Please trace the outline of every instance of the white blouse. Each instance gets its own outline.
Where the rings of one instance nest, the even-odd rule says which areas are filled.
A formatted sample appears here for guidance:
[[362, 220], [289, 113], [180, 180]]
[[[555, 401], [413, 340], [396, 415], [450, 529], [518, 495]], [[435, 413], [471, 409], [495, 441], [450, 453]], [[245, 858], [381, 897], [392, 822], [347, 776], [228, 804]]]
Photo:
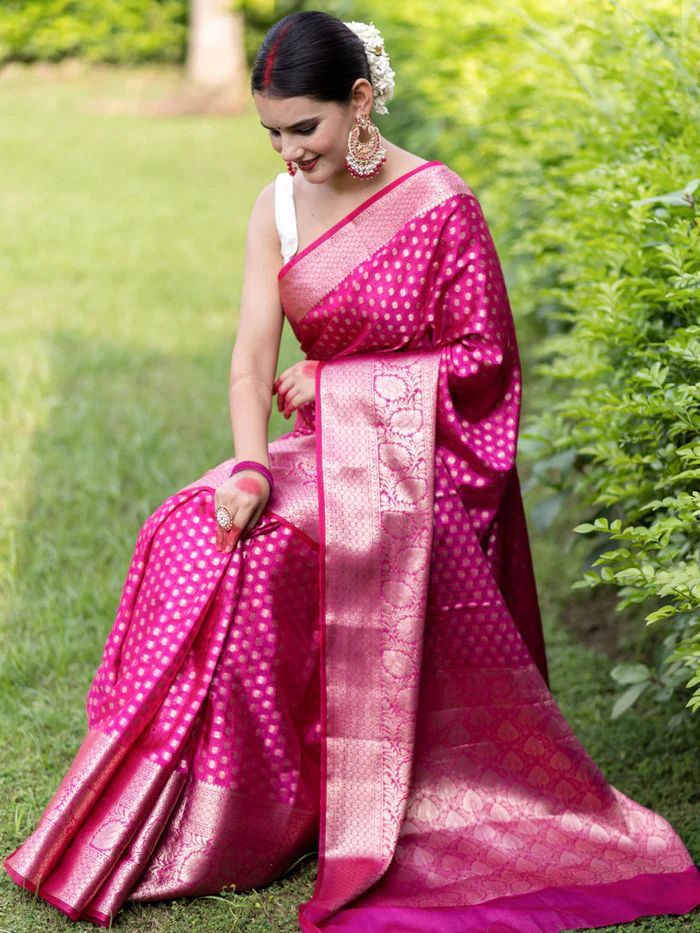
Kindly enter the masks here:
[[282, 258], [285, 264], [297, 251], [298, 247], [297, 227], [293, 185], [293, 178], [287, 171], [278, 174], [275, 180], [275, 219], [281, 247]]

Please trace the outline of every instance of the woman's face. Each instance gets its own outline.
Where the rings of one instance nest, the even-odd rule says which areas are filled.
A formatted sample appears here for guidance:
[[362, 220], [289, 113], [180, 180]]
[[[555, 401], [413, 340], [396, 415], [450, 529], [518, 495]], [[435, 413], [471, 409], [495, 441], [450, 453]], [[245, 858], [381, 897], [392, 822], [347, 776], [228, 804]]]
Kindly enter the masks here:
[[[295, 161], [309, 181], [315, 183], [323, 182], [336, 173], [344, 171], [348, 145], [348, 136], [360, 112], [369, 115], [372, 101], [371, 87], [365, 79], [358, 79], [353, 88], [353, 98], [348, 106], [344, 106], [334, 102], [320, 102], [308, 97], [273, 98], [255, 91], [253, 98], [262, 124], [266, 129], [273, 147], [285, 161]], [[310, 163], [308, 167], [304, 166], [305, 161]]]

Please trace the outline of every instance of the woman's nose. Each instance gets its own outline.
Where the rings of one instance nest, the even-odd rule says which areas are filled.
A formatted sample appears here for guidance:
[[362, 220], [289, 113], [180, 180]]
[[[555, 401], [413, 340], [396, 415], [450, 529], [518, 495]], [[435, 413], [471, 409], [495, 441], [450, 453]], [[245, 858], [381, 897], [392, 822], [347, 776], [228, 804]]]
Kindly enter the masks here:
[[301, 151], [298, 146], [282, 146], [282, 156], [285, 161], [295, 161], [299, 158], [301, 158]]

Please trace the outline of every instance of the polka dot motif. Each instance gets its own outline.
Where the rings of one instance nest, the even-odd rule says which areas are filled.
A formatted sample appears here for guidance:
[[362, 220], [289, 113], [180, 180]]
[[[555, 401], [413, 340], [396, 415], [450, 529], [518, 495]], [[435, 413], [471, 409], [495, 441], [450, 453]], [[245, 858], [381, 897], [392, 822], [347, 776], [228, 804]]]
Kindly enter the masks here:
[[[431, 557], [431, 578], [429, 614], [430, 623], [426, 632], [429, 652], [448, 657], [450, 669], [529, 666], [532, 659], [511, 616], [487, 555], [456, 493], [445, 492], [433, 502], [435, 519]], [[448, 482], [443, 473], [443, 491]]]

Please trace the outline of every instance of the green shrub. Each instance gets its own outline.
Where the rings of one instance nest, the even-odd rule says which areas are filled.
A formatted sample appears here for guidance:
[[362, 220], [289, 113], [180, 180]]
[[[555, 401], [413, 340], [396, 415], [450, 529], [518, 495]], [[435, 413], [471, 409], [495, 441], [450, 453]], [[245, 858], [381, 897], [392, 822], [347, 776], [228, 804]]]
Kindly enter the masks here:
[[[502, 255], [526, 359], [539, 378], [536, 411], [528, 413], [521, 430], [521, 454], [532, 461], [534, 479], [550, 491], [532, 515], [543, 529], [573, 494], [587, 518], [573, 530], [595, 536], [578, 586], [615, 585], [619, 607], [640, 606], [640, 623], [652, 627], [644, 659], [617, 666], [611, 673], [622, 689], [612, 713], [617, 716], [644, 695], [664, 702], [682, 685], [692, 688], [688, 708], [700, 708], [700, 258], [698, 224], [700, 125], [700, 29], [696, 13], [681, 15], [669, 0], [653, 2], [554, 4], [529, 0], [518, 9], [483, 3], [419, 3], [382, 5], [380, 26], [396, 59], [397, 95], [386, 118], [391, 137], [424, 156], [444, 159], [473, 186], [481, 199]], [[354, 8], [358, 18], [372, 19], [374, 10], [364, 0]]]
[[[699, 63], [697, 21], [685, 21], [660, 6], [643, 20], [616, 6], [615, 15], [571, 22], [559, 77], [566, 91], [550, 97], [560, 157], [546, 166], [538, 193], [544, 210], [513, 247], [515, 254], [541, 265], [532, 295], [519, 287], [516, 301], [542, 315], [554, 316], [561, 325], [539, 343], [537, 371], [551, 386], [547, 408], [526, 422], [522, 438], [530, 441], [539, 479], [551, 488], [550, 511], [571, 490], [593, 515], [573, 530], [597, 535], [595, 550], [578, 586], [614, 585], [618, 590], [618, 609], [637, 604], [647, 626], [662, 627], [664, 636], [648, 664], [619, 664], [611, 673], [623, 689], [612, 711], [619, 716], [644, 693], [664, 702], [682, 684], [693, 689], [687, 707], [700, 708], [700, 402], [700, 235], [695, 191], [700, 134], [699, 89], [693, 78]], [[541, 39], [553, 48], [550, 30]], [[531, 133], [531, 154], [539, 134]]]
[[0, 62], [13, 61], [25, 62], [58, 61], [67, 57], [78, 57], [87, 61], [126, 64], [144, 62], [180, 62], [184, 60], [187, 34], [187, 0], [4, 0], [0, 10]]
[[[187, 42], [188, 0], [5, 0], [0, 9], [0, 63], [8, 61], [30, 62], [43, 61], [55, 62], [68, 57], [76, 57], [86, 61], [125, 64], [152, 62], [181, 63], [185, 61]], [[303, 7], [301, 0], [230, 0], [229, 8], [244, 13], [246, 26], [244, 38], [247, 58], [251, 63], [265, 33], [274, 22], [288, 13]]]

